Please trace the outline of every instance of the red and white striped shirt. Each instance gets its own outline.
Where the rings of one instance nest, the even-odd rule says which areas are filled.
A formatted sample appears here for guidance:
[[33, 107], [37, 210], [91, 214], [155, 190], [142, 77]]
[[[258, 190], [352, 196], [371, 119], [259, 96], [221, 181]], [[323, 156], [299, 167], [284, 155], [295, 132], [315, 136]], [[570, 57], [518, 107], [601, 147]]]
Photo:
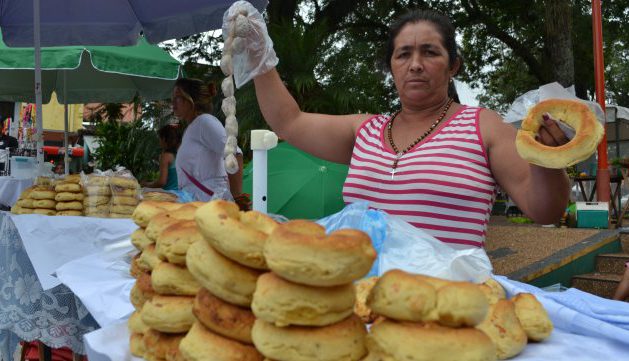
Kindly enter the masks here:
[[490, 170], [487, 156], [482, 141], [479, 124], [480, 107], [463, 107], [439, 129], [414, 147], [400, 158], [393, 178], [391, 172], [395, 154], [387, 145], [385, 133], [390, 118], [382, 115], [375, 116], [365, 121], [359, 128], [347, 177], [343, 189], [344, 202], [368, 201], [372, 207], [400, 217], [409, 223], [425, 231], [443, 242], [466, 247], [483, 247], [489, 218], [496, 192], [496, 183]]

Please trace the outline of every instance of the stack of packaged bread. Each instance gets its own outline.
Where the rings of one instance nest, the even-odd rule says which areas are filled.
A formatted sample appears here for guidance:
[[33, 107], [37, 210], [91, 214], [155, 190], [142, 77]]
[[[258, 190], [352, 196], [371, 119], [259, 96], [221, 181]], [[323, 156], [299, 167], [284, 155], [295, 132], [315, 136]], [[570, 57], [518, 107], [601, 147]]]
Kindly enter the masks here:
[[111, 177], [110, 182], [111, 193], [110, 218], [130, 218], [139, 202], [140, 186], [137, 180], [131, 174], [124, 174]]
[[268, 236], [277, 226], [277, 222], [265, 215], [255, 211], [241, 212], [236, 204], [220, 200], [216, 200], [199, 207], [195, 216], [197, 226], [203, 237], [190, 245], [186, 257], [186, 265], [192, 274], [202, 286], [194, 301], [193, 310], [196, 320], [191, 329], [181, 342], [180, 351], [185, 361], [213, 360], [263, 360], [263, 357], [253, 345], [252, 334], [255, 318], [251, 310], [251, 305], [258, 278], [268, 269], [263, 254], [264, 245]]
[[[194, 298], [200, 287], [185, 266], [185, 243], [201, 238], [194, 225], [193, 217], [197, 206], [193, 204], [184, 205], [177, 203], [147, 201], [138, 206], [133, 214], [133, 220], [141, 227], [132, 234], [132, 242], [141, 253], [133, 259], [131, 273], [138, 279], [131, 291], [131, 300], [136, 310], [128, 322], [131, 333], [130, 345], [132, 354], [149, 360], [179, 360], [179, 343], [194, 321], [192, 306]], [[190, 233], [190, 225], [194, 227]]]
[[56, 211], [57, 211], [56, 215], [63, 216], [83, 216], [83, 200], [84, 198], [80, 175], [76, 174], [67, 176], [63, 179], [55, 183], [55, 191]]
[[103, 175], [91, 174], [83, 177], [83, 184], [84, 196], [83, 203], [85, 216], [93, 217], [108, 218], [109, 216], [109, 207], [111, 196], [111, 189], [109, 185], [110, 177]]
[[366, 284], [365, 288], [372, 287], [366, 299], [366, 305], [356, 306], [363, 316], [367, 315], [376, 317], [367, 339], [368, 355], [366, 361], [387, 360], [502, 360], [514, 357], [524, 349], [528, 340], [541, 341], [549, 337], [553, 327], [544, 308], [532, 294], [520, 294], [510, 300], [506, 299], [504, 290], [493, 278], [480, 285], [467, 282], [455, 282], [422, 275], [412, 274], [399, 270], [390, 270], [377, 280]]

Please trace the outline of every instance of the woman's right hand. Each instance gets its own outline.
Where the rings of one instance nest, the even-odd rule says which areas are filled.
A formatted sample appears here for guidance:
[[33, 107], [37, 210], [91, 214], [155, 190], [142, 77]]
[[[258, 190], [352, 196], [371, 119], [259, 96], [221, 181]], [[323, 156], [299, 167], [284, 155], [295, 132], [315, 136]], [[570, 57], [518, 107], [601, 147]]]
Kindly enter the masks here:
[[[231, 50], [231, 57], [235, 86], [239, 88], [250, 80], [273, 69], [279, 61], [273, 48], [273, 43], [268, 33], [265, 21], [256, 8], [246, 1], [236, 1], [225, 13], [223, 19], [223, 35], [227, 49], [223, 50], [227, 55]], [[229, 36], [233, 37], [230, 42]]]

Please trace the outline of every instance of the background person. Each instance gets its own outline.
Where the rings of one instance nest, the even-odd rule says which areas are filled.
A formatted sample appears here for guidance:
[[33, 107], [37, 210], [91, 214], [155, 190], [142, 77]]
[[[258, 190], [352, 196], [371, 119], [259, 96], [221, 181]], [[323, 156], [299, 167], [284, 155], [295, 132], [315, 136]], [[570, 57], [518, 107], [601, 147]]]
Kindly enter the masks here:
[[[233, 196], [230, 192], [230, 181], [224, 166], [224, 159], [223, 154], [226, 141], [226, 133], [224, 127], [218, 119], [212, 115], [212, 99], [216, 94], [216, 89], [213, 83], [207, 84], [197, 79], [182, 78], [177, 80], [173, 92], [172, 102], [174, 115], [178, 118], [185, 129], [177, 156], [176, 161], [177, 176], [179, 184], [179, 189], [192, 194], [197, 201], [209, 201], [215, 192], [221, 192], [219, 196], [232, 200]], [[242, 170], [230, 177], [242, 177]], [[238, 185], [237, 179], [231, 182]]]
[[178, 181], [177, 172], [175, 164], [177, 151], [181, 142], [181, 134], [178, 125], [174, 124], [169, 124], [160, 128], [158, 132], [159, 141], [162, 151], [160, 155], [159, 166], [159, 176], [155, 181], [149, 182], [141, 182], [142, 186], [154, 188], [161, 188], [165, 190], [178, 190]]
[[[266, 28], [263, 23], [247, 34], [248, 68], [253, 72], [257, 98], [264, 118], [278, 135], [296, 147], [323, 159], [351, 165], [343, 190], [344, 202], [369, 201], [371, 206], [398, 216], [442, 241], [458, 247], [482, 247], [497, 186], [501, 186], [512, 198], [524, 213], [538, 223], [548, 224], [557, 221], [562, 215], [568, 200], [568, 179], [565, 170], [549, 169], [529, 164], [518, 155], [515, 145], [516, 130], [491, 110], [467, 106], [454, 102], [448, 95], [449, 84], [461, 65], [455, 40], [455, 29], [447, 17], [429, 10], [409, 12], [392, 25], [386, 47], [385, 68], [392, 75], [402, 107], [391, 116], [358, 114], [346, 115], [315, 114], [303, 112], [286, 88], [275, 68], [277, 61], [271, 44], [265, 44]], [[541, 143], [551, 146], [563, 145], [567, 140], [553, 119], [546, 119], [539, 138]]]

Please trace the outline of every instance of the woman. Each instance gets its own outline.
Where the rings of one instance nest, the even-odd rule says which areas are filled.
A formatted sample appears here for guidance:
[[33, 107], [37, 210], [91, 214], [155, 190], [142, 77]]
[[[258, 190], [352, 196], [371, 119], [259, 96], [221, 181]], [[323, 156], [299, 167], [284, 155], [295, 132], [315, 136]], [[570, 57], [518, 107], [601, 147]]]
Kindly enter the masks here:
[[[174, 114], [185, 128], [181, 144], [177, 156], [176, 165], [179, 188], [193, 195], [196, 200], [205, 201], [211, 200], [215, 193], [221, 198], [233, 199], [230, 189], [228, 176], [224, 166], [224, 159], [223, 154], [226, 141], [226, 131], [218, 119], [210, 114], [212, 110], [212, 99], [216, 94], [216, 87], [212, 84], [206, 84], [197, 79], [180, 78], [175, 84], [172, 99]], [[235, 177], [241, 176], [241, 172], [234, 174]]]
[[160, 173], [158, 179], [152, 182], [142, 182], [142, 186], [146, 187], [159, 188], [166, 190], [178, 190], [178, 178], [175, 163], [177, 151], [181, 142], [181, 135], [177, 125], [175, 124], [169, 124], [160, 128], [158, 132], [159, 141], [162, 151], [160, 155], [159, 165]]
[[[454, 28], [447, 17], [432, 11], [414, 11], [404, 16], [391, 27], [385, 63], [393, 78], [402, 108], [392, 116], [358, 114], [337, 116], [302, 112], [283, 84], [276, 70], [272, 68], [254, 78], [258, 101], [264, 117], [277, 134], [295, 146], [318, 157], [331, 161], [351, 164], [343, 190], [344, 201], [349, 202], [367, 200], [375, 207], [402, 218], [454, 247], [482, 247], [496, 189], [499, 184], [529, 217], [540, 223], [552, 223], [560, 218], [568, 201], [568, 179], [564, 170], [548, 169], [530, 164], [517, 155], [515, 144], [515, 129], [504, 122], [498, 114], [490, 110], [466, 106], [452, 101], [448, 96], [448, 85], [461, 66], [457, 51]], [[546, 119], [538, 141], [555, 147], [568, 141], [552, 119]], [[267, 56], [253, 52], [249, 59], [251, 68], [255, 70], [255, 62], [272, 65]], [[266, 29], [257, 29], [246, 40], [250, 43], [265, 41], [255, 33], [266, 34]]]

